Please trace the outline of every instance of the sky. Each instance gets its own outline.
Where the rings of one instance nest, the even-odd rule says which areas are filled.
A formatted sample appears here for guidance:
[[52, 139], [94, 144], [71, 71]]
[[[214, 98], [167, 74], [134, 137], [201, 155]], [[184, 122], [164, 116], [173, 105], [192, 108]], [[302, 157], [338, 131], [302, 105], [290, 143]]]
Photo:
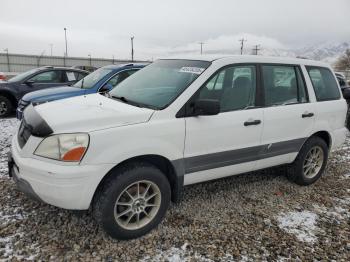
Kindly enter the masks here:
[[292, 49], [329, 41], [336, 42], [350, 41], [350, 0], [204, 0], [94, 0], [62, 0], [58, 1], [48, 0], [0, 0], [0, 52], [7, 48], [10, 53], [51, 54], [51, 45], [53, 55], [64, 55], [65, 49], [64, 27], [67, 27], [68, 56], [89, 57], [87, 56], [121, 59], [130, 59], [130, 37], [134, 35], [135, 58], [150, 60], [170, 55], [189, 54], [200, 54], [200, 42], [204, 42], [203, 49], [204, 53], [227, 52], [238, 53], [240, 45], [238, 40], [243, 37], [248, 40], [245, 43], [245, 52], [250, 52], [255, 44], [260, 44], [262, 48]]

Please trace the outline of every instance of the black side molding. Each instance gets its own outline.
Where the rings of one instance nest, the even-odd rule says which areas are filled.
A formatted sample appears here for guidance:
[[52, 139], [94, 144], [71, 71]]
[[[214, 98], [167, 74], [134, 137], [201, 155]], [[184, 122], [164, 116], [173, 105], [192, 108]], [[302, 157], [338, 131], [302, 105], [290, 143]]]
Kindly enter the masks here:
[[23, 117], [26, 126], [29, 127], [31, 134], [35, 136], [41, 137], [45, 137], [53, 133], [53, 131], [49, 125], [47, 123], [37, 112], [34, 108], [32, 104], [30, 104], [24, 111], [24, 119]]

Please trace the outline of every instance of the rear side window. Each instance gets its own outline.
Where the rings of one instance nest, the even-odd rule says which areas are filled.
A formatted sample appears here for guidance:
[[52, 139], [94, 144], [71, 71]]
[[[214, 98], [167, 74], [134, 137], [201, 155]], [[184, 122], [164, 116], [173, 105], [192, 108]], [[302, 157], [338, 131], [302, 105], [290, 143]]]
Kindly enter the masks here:
[[340, 98], [340, 94], [336, 80], [334, 76], [331, 71], [327, 68], [317, 67], [309, 67], [307, 66], [306, 68], [310, 77], [315, 93], [318, 102], [319, 101], [336, 100]]
[[265, 105], [268, 106], [286, 105], [288, 104], [303, 103], [308, 101], [306, 92], [304, 82], [301, 76], [300, 70], [297, 66], [281, 65], [262, 65], [263, 82], [264, 86], [265, 98]]

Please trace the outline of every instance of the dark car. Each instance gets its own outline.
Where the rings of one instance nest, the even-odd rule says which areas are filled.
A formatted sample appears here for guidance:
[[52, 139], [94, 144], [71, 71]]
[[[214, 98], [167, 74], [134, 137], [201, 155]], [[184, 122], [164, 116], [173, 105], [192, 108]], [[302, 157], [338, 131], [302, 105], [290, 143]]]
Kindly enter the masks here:
[[0, 82], [0, 117], [4, 117], [9, 115], [12, 111], [16, 109], [19, 101], [24, 95], [30, 92], [37, 91], [42, 89], [60, 86], [65, 85], [71, 85], [75, 83], [90, 73], [83, 70], [69, 68], [59, 67], [40, 67], [42, 68], [33, 69], [15, 76], [7, 81]]
[[109, 91], [117, 85], [122, 81], [134, 73], [145, 66], [145, 64], [123, 64], [119, 65], [111, 65], [102, 67], [93, 72], [75, 84], [71, 86], [63, 86], [29, 93], [22, 98], [17, 109], [16, 116], [18, 119], [22, 119], [23, 110], [30, 104], [37, 105], [43, 103], [66, 98], [100, 92], [101, 93]]
[[72, 66], [72, 68], [79, 69], [87, 71], [92, 72], [98, 69], [97, 67], [91, 66]]

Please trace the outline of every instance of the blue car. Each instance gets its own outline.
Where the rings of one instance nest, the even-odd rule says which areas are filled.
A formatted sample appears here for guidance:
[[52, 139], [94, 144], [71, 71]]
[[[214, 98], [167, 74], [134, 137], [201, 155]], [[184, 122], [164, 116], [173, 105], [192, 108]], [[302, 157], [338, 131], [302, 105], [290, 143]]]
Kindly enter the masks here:
[[37, 91], [26, 94], [19, 102], [16, 113], [16, 117], [20, 120], [22, 120], [23, 110], [30, 104], [36, 105], [56, 100], [94, 93], [102, 93], [110, 91], [122, 81], [145, 66], [147, 64], [124, 64], [120, 65], [111, 65], [102, 67], [88, 75], [73, 85], [71, 86], [64, 86]]

